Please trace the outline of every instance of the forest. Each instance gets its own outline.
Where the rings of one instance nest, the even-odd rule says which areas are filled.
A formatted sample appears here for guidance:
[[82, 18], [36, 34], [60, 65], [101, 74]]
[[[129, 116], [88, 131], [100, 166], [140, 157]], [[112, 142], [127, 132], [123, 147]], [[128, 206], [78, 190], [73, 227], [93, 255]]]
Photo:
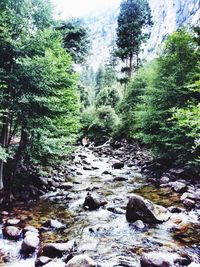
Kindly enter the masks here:
[[[5, 266], [47, 266], [51, 267], [134, 266], [148, 267], [181, 266], [197, 267], [200, 263], [199, 251], [200, 167], [200, 26], [185, 25], [166, 37], [153, 59], [149, 60], [142, 57], [143, 47], [150, 37], [154, 22], [148, 0], [122, 0], [117, 20], [116, 39], [111, 45], [112, 51], [104, 64], [94, 71], [88, 60], [92, 43], [89, 30], [82, 19], [72, 18], [64, 21], [55, 19], [52, 5], [49, 0], [0, 0], [0, 203], [0, 215], [2, 234], [0, 242], [0, 262]], [[135, 244], [130, 236], [135, 234]], [[12, 253], [7, 247], [9, 243]]]

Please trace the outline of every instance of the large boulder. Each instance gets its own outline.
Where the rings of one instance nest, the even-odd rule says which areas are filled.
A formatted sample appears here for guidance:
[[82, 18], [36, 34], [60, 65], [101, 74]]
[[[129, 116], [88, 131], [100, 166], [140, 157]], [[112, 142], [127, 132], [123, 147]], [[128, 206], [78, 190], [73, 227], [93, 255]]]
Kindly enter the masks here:
[[74, 256], [66, 265], [66, 267], [96, 267], [97, 265], [93, 259], [92, 259], [87, 255], [76, 255], [78, 256]]
[[43, 251], [42, 254], [44, 256], [52, 258], [57, 258], [55, 257], [61, 258], [63, 255], [68, 253], [68, 254], [72, 252], [75, 244], [73, 240], [65, 243], [51, 243], [44, 245], [43, 249], [41, 250]]
[[132, 222], [134, 222], [138, 220], [142, 220], [145, 223], [161, 223], [166, 221], [169, 219], [170, 215], [166, 208], [163, 207], [152, 203], [151, 201], [147, 200], [140, 196], [134, 194], [130, 199], [127, 205], [126, 212], [126, 217], [127, 221]]

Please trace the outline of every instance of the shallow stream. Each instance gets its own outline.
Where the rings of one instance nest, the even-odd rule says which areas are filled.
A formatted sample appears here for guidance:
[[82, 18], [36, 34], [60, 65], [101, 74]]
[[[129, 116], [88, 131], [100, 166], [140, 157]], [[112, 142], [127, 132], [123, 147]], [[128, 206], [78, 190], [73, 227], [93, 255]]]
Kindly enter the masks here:
[[[139, 168], [135, 166], [129, 167], [126, 166], [120, 170], [113, 169], [112, 164], [117, 160], [109, 156], [103, 155], [99, 156], [91, 150], [86, 148], [80, 148], [76, 153], [76, 158], [74, 159], [75, 173], [72, 177], [66, 177], [67, 182], [72, 182], [72, 187], [67, 194], [60, 189], [56, 192], [50, 192], [42, 199], [25, 204], [19, 202], [12, 210], [14, 217], [20, 217], [24, 216], [29, 218], [29, 224], [39, 228], [48, 219], [57, 219], [65, 223], [67, 226], [65, 230], [50, 231], [42, 233], [41, 238], [43, 243], [60, 241], [61, 242], [74, 239], [76, 240], [78, 253], [86, 253], [90, 256], [102, 267], [126, 266], [140, 266], [139, 260], [140, 256], [143, 252], [162, 252], [172, 258], [175, 254], [183, 255], [188, 254], [196, 263], [200, 263], [200, 226], [197, 212], [184, 210], [180, 213], [173, 213], [169, 221], [165, 223], [157, 225], [146, 225], [144, 229], [139, 229], [136, 225], [126, 222], [125, 211], [127, 202], [132, 193], [136, 193], [141, 195], [157, 204], [167, 207], [175, 206], [183, 208], [180, 201], [180, 195], [172, 192], [169, 188], [157, 188], [149, 184], [146, 179], [141, 173]], [[0, 256], [8, 258], [8, 263], [2, 263], [0, 266], [25, 267], [33, 267], [36, 256], [36, 252], [30, 259], [23, 259], [19, 253], [21, 242], [9, 241], [3, 238], [1, 233], [0, 238]], [[105, 198], [108, 204], [94, 211], [85, 210], [83, 207], [84, 200], [88, 192], [96, 193]], [[82, 166], [90, 166], [92, 170], [84, 170]], [[106, 171], [107, 174], [102, 174]]]

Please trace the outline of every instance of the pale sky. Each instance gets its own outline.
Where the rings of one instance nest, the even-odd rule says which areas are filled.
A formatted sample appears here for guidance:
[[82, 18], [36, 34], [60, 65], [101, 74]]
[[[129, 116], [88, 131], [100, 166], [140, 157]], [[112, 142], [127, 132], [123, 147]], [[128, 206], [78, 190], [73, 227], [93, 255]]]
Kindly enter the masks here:
[[97, 12], [108, 8], [117, 6], [121, 1], [122, 0], [51, 0], [55, 9], [56, 14], [55, 15], [58, 19], [58, 13], [60, 18], [65, 19], [71, 17], [81, 17], [87, 15], [95, 14]]

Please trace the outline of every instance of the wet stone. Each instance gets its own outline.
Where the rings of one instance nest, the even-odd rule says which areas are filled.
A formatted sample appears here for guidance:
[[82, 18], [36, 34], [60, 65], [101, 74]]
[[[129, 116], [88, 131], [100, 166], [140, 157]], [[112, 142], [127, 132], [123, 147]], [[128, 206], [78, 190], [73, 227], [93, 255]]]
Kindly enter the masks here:
[[44, 227], [48, 227], [56, 229], [63, 229], [67, 226], [57, 220], [55, 220], [51, 219], [47, 221], [43, 224]]
[[144, 223], [148, 223], [152, 224], [157, 223], [161, 223], [166, 221], [169, 219], [170, 215], [166, 208], [163, 207], [152, 203], [152, 202], [142, 197], [135, 194], [130, 198], [130, 199], [127, 205], [126, 212], [126, 217], [127, 221], [132, 222], [134, 222], [138, 220], [142, 220]]
[[8, 219], [5, 224], [7, 226], [16, 226], [20, 223], [20, 219]]
[[172, 189], [176, 192], [184, 192], [187, 188], [186, 184], [182, 183], [183, 182], [175, 181], [177, 182], [172, 182], [171, 185]]
[[97, 265], [93, 259], [92, 259], [87, 255], [76, 255], [78, 256], [74, 256], [66, 265], [66, 267], [96, 267]]
[[18, 228], [14, 226], [8, 226], [2, 229], [2, 230], [4, 237], [8, 239], [17, 241], [21, 237], [21, 233], [22, 231]]
[[36, 249], [39, 245], [40, 241], [38, 237], [32, 234], [31, 235], [27, 235], [24, 239], [22, 244], [22, 248], [21, 249], [24, 254], [32, 254]]
[[39, 233], [38, 229], [34, 228], [36, 227], [31, 226], [27, 226], [25, 227], [24, 227], [23, 231], [24, 235], [26, 232], [31, 232], [39, 234], [37, 233]]
[[66, 243], [51, 243], [44, 245], [42, 255], [45, 256], [53, 258], [57, 258], [55, 257], [61, 258], [64, 254], [69, 253], [67, 254], [71, 253], [75, 245], [74, 241], [70, 241]]
[[24, 235], [24, 237], [31, 236], [39, 237], [39, 232], [37, 233], [38, 232], [27, 231]]
[[160, 253], [146, 253], [148, 254], [143, 254], [141, 257], [140, 261], [141, 265], [141, 267], [170, 267], [171, 265], [171, 264], [168, 260], [167, 258], [166, 260], [164, 254]]
[[60, 188], [67, 190], [69, 190], [73, 188], [73, 183], [67, 182], [63, 183], [60, 185]]
[[165, 184], [169, 182], [170, 181], [169, 177], [164, 176], [160, 179], [160, 183]]
[[83, 170], [91, 171], [92, 169], [93, 168], [89, 166], [85, 166], [84, 165]]
[[124, 163], [122, 162], [115, 162], [112, 166], [113, 169], [122, 169], [124, 167]]
[[89, 193], [88, 193], [85, 199], [84, 204], [83, 203], [84, 208], [91, 210], [95, 210], [102, 206], [103, 206], [108, 203], [106, 201], [101, 199], [97, 194], [93, 195], [92, 195]]
[[135, 222], [134, 221], [134, 226], [139, 229], [144, 229], [145, 227], [144, 223], [142, 222], [144, 221], [138, 220]]
[[193, 208], [195, 205], [195, 201], [191, 199], [187, 198], [183, 200], [183, 204], [187, 207], [189, 208]]
[[8, 216], [10, 214], [6, 211], [2, 211], [1, 214], [3, 216]]
[[51, 261], [52, 259], [48, 257], [42, 256], [38, 258], [37, 259], [35, 263], [35, 267], [39, 267], [43, 266]]
[[127, 181], [129, 179], [125, 177], [115, 177], [113, 180], [118, 182], [123, 181]]

